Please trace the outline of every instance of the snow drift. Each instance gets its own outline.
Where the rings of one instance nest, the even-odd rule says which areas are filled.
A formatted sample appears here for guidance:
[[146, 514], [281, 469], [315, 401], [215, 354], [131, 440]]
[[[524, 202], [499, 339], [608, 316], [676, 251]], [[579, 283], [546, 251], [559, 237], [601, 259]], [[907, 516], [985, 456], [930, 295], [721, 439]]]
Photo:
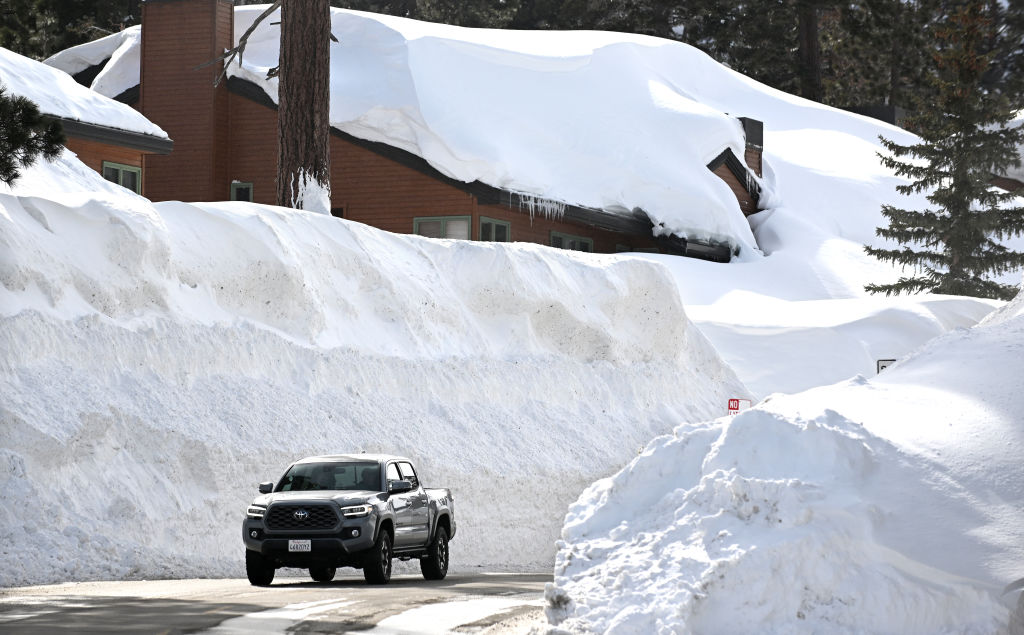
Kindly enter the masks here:
[[622, 633], [787, 633], [791, 632], [978, 633], [1011, 632], [1022, 625], [1023, 614], [1010, 617], [1017, 596], [1001, 597], [1005, 584], [1024, 576], [1024, 430], [1019, 378], [1024, 375], [1024, 320], [1021, 296], [977, 328], [949, 332], [871, 381], [861, 378], [791, 396], [779, 396], [729, 419], [678, 427], [672, 435], [657, 438], [622, 471], [591, 486], [569, 510], [556, 563], [556, 581], [547, 591], [549, 617], [567, 631]]
[[586, 257], [534, 245], [438, 241], [394, 234], [320, 215], [249, 204], [153, 203], [107, 183], [68, 155], [55, 164], [32, 167], [15, 195], [0, 192], [0, 511], [7, 546], [0, 551], [0, 586], [74, 579], [242, 574], [239, 523], [258, 482], [273, 478], [295, 457], [341, 451], [395, 452], [416, 458], [426, 484], [452, 487], [460, 520], [452, 565], [531, 569], [549, 566], [565, 507], [587, 483], [635, 455], [644, 442], [682, 419], [712, 417], [742, 386], [688, 320], [666, 269], [643, 261], [615, 256]]

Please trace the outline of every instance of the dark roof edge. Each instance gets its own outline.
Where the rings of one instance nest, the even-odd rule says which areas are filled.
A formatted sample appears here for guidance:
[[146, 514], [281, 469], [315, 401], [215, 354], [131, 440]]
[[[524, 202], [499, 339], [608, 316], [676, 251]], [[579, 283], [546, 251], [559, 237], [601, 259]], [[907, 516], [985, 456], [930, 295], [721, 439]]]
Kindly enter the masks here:
[[67, 136], [92, 141], [125, 147], [149, 153], [162, 154], [169, 154], [173, 147], [173, 141], [168, 138], [163, 138], [152, 135], [99, 125], [51, 115], [43, 114], [44, 118], [59, 122]]
[[[500, 205], [526, 213], [526, 201], [530, 196], [496, 187], [477, 181], [467, 183], [444, 175], [423, 158], [408, 151], [384, 143], [361, 139], [331, 126], [331, 134], [428, 176], [476, 196], [479, 204]], [[597, 209], [565, 204], [561, 219], [576, 224], [614, 232], [650, 236], [652, 225], [645, 213], [638, 211], [634, 212], [632, 217]], [[232, 92], [274, 110], [278, 107], [258, 84], [238, 77], [229, 77], [227, 81], [228, 89]]]

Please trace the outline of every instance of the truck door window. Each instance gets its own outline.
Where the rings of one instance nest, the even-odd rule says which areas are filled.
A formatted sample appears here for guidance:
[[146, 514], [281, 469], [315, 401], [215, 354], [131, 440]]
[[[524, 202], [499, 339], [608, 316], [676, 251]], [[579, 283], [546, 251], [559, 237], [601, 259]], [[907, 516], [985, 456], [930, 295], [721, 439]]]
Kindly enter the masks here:
[[393, 463], [389, 463], [386, 468], [386, 479], [388, 484], [401, 479], [397, 466]]
[[418, 487], [418, 480], [414, 470], [411, 464], [407, 462], [402, 462], [398, 464], [401, 472], [402, 479], [410, 481], [414, 488]]

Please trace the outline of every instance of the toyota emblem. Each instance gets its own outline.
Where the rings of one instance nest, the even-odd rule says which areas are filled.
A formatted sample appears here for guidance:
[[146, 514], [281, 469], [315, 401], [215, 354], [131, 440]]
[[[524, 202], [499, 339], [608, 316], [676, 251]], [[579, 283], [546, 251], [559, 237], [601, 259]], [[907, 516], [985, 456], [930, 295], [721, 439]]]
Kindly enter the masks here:
[[309, 516], [309, 511], [302, 509], [298, 509], [293, 514], [294, 518], [299, 521], [305, 521]]

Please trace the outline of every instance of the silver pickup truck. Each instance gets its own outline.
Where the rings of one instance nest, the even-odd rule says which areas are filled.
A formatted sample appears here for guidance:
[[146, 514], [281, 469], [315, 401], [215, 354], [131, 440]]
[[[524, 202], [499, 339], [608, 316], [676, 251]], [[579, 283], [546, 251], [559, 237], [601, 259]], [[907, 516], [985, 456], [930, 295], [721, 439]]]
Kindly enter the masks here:
[[354, 454], [311, 457], [292, 463], [277, 483], [267, 482], [259, 484], [260, 494], [248, 508], [243, 525], [247, 577], [254, 586], [271, 585], [277, 568], [288, 567], [307, 568], [313, 580], [326, 583], [334, 578], [337, 567], [361, 568], [368, 584], [387, 584], [391, 577], [393, 556], [402, 560], [419, 559], [423, 577], [429, 580], [445, 579], [449, 561], [449, 543], [456, 531], [453, 499], [448, 489], [424, 488], [411, 461], [402, 456]]

